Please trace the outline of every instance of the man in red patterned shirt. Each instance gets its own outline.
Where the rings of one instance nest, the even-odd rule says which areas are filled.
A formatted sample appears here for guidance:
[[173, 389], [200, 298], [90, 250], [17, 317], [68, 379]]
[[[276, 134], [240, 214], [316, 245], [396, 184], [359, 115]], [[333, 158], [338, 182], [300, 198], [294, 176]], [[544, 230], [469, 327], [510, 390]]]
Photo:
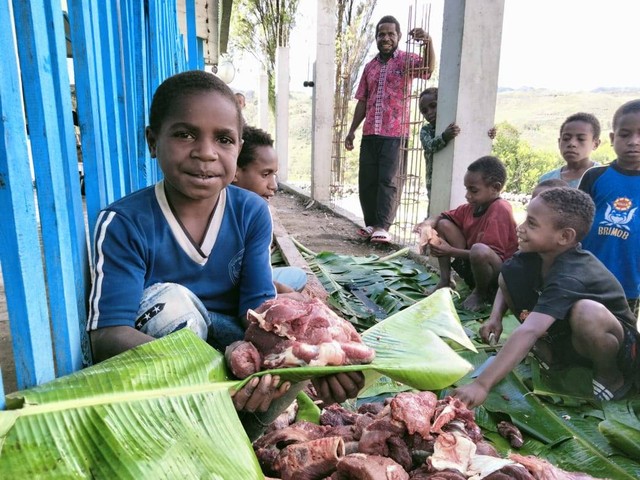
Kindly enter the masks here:
[[366, 65], [355, 96], [358, 101], [350, 129], [345, 141], [345, 149], [352, 150], [356, 130], [364, 119], [363, 134], [360, 148], [359, 167], [359, 197], [366, 227], [359, 230], [359, 235], [369, 238], [372, 242], [387, 243], [391, 240], [388, 231], [395, 217], [398, 186], [396, 176], [398, 171], [400, 147], [407, 139], [410, 102], [405, 93], [411, 91], [411, 83], [414, 78], [429, 78], [436, 62], [431, 37], [421, 28], [414, 28], [409, 33], [416, 41], [422, 41], [425, 51], [422, 56], [397, 50], [401, 34], [400, 23], [392, 16], [383, 16], [376, 26], [376, 41], [379, 54]]

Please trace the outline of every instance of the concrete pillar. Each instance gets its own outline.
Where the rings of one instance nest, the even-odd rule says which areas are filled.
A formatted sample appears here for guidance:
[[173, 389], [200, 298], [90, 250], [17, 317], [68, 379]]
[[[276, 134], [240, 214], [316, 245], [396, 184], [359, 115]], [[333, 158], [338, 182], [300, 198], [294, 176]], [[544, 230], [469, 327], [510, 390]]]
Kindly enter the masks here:
[[335, 41], [336, 23], [335, 0], [318, 0], [317, 5], [317, 18], [316, 61], [314, 67], [314, 78], [312, 126], [312, 159], [311, 198], [322, 203], [330, 203], [330, 197], [332, 138], [332, 134], [334, 111], [335, 79]]
[[444, 12], [440, 61], [438, 109], [436, 134], [440, 134], [446, 126], [455, 121], [461, 128], [460, 135], [434, 156], [433, 183], [429, 213], [433, 215], [465, 203], [465, 190], [463, 181], [467, 166], [479, 157], [490, 154], [492, 142], [486, 133], [494, 124], [504, 5], [504, 0], [447, 0], [444, 5]]
[[268, 88], [268, 75], [264, 72], [259, 75], [258, 82], [258, 124], [260, 128], [268, 132], [270, 131], [269, 124], [269, 111]]
[[279, 180], [286, 183], [288, 179], [288, 148], [289, 126], [289, 47], [277, 47], [276, 56], [276, 110], [275, 121], [276, 127], [275, 142], [276, 152], [278, 156], [279, 163], [278, 176]]

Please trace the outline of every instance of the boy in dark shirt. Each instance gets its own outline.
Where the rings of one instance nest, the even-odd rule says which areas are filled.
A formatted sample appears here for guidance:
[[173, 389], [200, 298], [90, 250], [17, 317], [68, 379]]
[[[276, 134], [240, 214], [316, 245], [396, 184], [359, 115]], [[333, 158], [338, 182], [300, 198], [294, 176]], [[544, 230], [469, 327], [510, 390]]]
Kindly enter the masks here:
[[522, 323], [510, 336], [489, 368], [484, 370], [474, 381], [455, 390], [455, 395], [472, 408], [483, 403], [491, 389], [521, 362], [534, 347], [536, 355], [546, 364], [555, 367], [570, 363], [592, 366], [594, 397], [599, 400], [614, 400], [622, 398], [629, 392], [637, 379], [640, 363], [637, 351], [639, 340], [634, 318], [628, 305], [621, 285], [599, 260], [589, 252], [582, 250], [579, 242], [589, 230], [594, 217], [594, 205], [589, 196], [579, 190], [567, 187], [546, 189], [529, 203], [526, 221], [518, 227], [520, 251], [504, 264], [501, 272], [500, 285], [490, 317], [480, 330], [481, 338], [488, 343], [491, 337], [498, 339], [502, 332], [502, 318], [508, 307]]

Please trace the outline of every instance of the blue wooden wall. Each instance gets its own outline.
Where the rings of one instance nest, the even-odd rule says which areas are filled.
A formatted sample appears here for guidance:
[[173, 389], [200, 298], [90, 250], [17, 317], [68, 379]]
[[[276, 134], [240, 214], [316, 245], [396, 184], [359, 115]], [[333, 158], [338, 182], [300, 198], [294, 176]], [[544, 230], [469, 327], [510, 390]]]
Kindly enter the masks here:
[[[14, 355], [18, 389], [28, 388], [74, 371], [91, 362], [85, 328], [90, 276], [88, 249], [99, 210], [112, 201], [157, 181], [160, 173], [146, 150], [144, 133], [152, 92], [167, 76], [191, 68], [203, 68], [202, 41], [195, 34], [195, 0], [186, 0], [187, 32], [185, 37], [179, 32], [175, 0], [67, 0], [68, 17], [85, 181], [85, 202], [81, 196], [64, 23], [64, 14], [60, 0], [0, 0], [0, 254]], [[0, 380], [0, 408], [4, 408], [4, 386]], [[187, 57], [186, 45], [193, 54]]]

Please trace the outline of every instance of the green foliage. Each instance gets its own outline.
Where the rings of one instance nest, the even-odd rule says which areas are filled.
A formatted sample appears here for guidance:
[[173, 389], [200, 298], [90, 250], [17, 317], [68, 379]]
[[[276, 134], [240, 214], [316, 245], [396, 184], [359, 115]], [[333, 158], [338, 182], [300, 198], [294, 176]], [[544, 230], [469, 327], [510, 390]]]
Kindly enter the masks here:
[[230, 39], [231, 47], [248, 51], [262, 64], [268, 76], [269, 104], [271, 111], [275, 114], [275, 67], [277, 47], [289, 45], [289, 36], [295, 24], [295, 18], [298, 7], [298, 0], [236, 0], [233, 6], [231, 26], [232, 35]]
[[611, 144], [607, 142], [604, 142], [591, 154], [590, 159], [601, 164], [607, 164], [617, 157], [613, 148]]
[[503, 122], [497, 126], [497, 135], [493, 145], [492, 153], [505, 163], [507, 170], [507, 180], [505, 191], [516, 193], [531, 193], [541, 175], [561, 165], [562, 161], [558, 155], [550, 152], [534, 151], [528, 142], [520, 138], [520, 132], [512, 125], [507, 122]]

